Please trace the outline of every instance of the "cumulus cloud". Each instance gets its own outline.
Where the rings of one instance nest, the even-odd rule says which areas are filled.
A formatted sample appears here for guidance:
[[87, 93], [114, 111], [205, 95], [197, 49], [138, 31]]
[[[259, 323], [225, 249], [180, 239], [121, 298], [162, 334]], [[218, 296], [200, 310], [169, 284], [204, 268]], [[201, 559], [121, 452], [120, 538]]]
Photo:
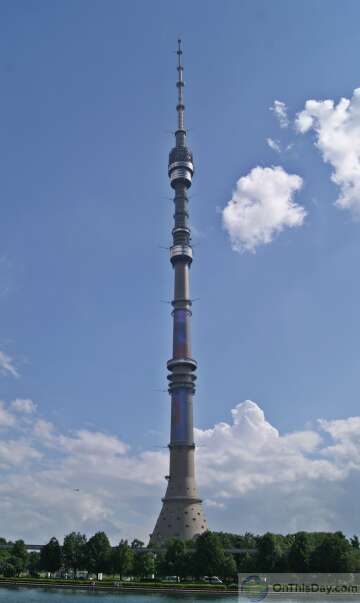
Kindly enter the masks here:
[[337, 104], [332, 100], [325, 100], [321, 101], [313, 100], [306, 101], [304, 110], [297, 115], [295, 125], [299, 133], [305, 133], [311, 130], [315, 133], [316, 140], [315, 145], [321, 153], [323, 160], [331, 165], [332, 169], [331, 179], [340, 189], [340, 194], [336, 202], [337, 208], [350, 210], [355, 219], [360, 219], [360, 87], [354, 90], [352, 99], [342, 98]]
[[295, 174], [288, 174], [281, 166], [267, 167], [258, 167], [252, 169], [250, 173], [240, 178], [237, 183], [231, 199], [222, 212], [223, 224], [230, 237], [232, 248], [239, 252], [249, 251], [254, 252], [259, 245], [270, 243], [276, 235], [286, 228], [300, 227], [303, 223], [306, 213], [305, 209], [293, 200], [295, 193], [301, 189], [303, 182], [301, 177]]
[[16, 412], [20, 413], [31, 414], [35, 412], [37, 407], [37, 405], [30, 399], [16, 399], [11, 402], [11, 408]]
[[[197, 439], [202, 448], [200, 453], [201, 479], [206, 483], [215, 482], [225, 498], [243, 495], [265, 484], [289, 483], [305, 478], [318, 479], [325, 476], [330, 480], [337, 476], [336, 470], [328, 460], [321, 458], [315, 459], [308, 456], [318, 450], [322, 441], [318, 432], [302, 431], [282, 436], [277, 429], [267, 422], [263, 410], [255, 403], [248, 400], [232, 409], [233, 424], [219, 423], [214, 428], [203, 431], [197, 430]], [[235, 458], [238, 468], [234, 470]]]
[[0, 373], [6, 376], [7, 375], [11, 375], [16, 378], [20, 376], [15, 366], [12, 358], [4, 352], [0, 350]]
[[[230, 420], [221, 422], [208, 429], [196, 429], [197, 457], [197, 475], [210, 526], [216, 530], [263, 532], [267, 530], [285, 532], [297, 530], [329, 530], [340, 529], [348, 533], [356, 532], [357, 502], [360, 491], [360, 416], [337, 420], [319, 419], [314, 429], [295, 431], [283, 434], [267, 420], [263, 410], [255, 402], [248, 400], [235, 406], [231, 411]], [[9, 438], [3, 437], [0, 443], [0, 499], [1, 503], [0, 534], [8, 538], [22, 537], [30, 541], [46, 542], [53, 534], [59, 537], [74, 529], [90, 534], [100, 529], [107, 531], [114, 543], [121, 537], [147, 539], [158, 514], [166, 484], [163, 476], [168, 472], [168, 452], [164, 450], [135, 452], [116, 435], [82, 429], [63, 433], [46, 420], [29, 414], [8, 426]], [[11, 416], [10, 408], [2, 403], [1, 410]]]
[[285, 103], [281, 101], [277, 100], [275, 100], [270, 110], [274, 112], [275, 115], [279, 122], [280, 128], [284, 128], [288, 127], [289, 123], [289, 121], [287, 113], [287, 108]]

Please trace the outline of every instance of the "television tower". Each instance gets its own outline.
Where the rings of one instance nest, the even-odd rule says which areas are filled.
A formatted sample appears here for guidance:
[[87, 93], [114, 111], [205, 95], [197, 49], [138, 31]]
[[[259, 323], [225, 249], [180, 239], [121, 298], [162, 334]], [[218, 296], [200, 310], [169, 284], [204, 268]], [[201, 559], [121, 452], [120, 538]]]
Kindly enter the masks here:
[[170, 260], [174, 270], [174, 298], [172, 302], [173, 330], [173, 356], [167, 363], [169, 384], [168, 389], [171, 399], [170, 469], [167, 478], [168, 483], [161, 511], [150, 539], [150, 545], [160, 544], [173, 536], [186, 541], [207, 530], [207, 525], [203, 514], [202, 501], [198, 495], [195, 478], [194, 461], [195, 449], [193, 427], [193, 397], [195, 386], [197, 362], [192, 358], [191, 349], [190, 322], [192, 317], [189, 284], [189, 271], [193, 257], [189, 223], [188, 200], [187, 192], [191, 185], [194, 171], [192, 154], [186, 143], [186, 130], [184, 124], [184, 112], [185, 108], [183, 96], [184, 86], [183, 74], [181, 40], [178, 40], [178, 77], [177, 129], [175, 133], [175, 146], [169, 153], [168, 173], [174, 193], [175, 214], [174, 212], [173, 244], [170, 249]]

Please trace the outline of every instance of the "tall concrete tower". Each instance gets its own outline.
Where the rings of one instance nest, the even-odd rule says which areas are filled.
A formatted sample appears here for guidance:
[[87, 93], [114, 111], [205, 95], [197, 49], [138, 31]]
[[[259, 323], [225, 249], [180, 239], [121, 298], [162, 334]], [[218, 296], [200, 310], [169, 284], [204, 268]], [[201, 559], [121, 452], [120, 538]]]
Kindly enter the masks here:
[[162, 543], [171, 537], [187, 540], [207, 530], [207, 525], [203, 514], [202, 501], [198, 495], [195, 479], [194, 462], [195, 449], [193, 427], [193, 397], [195, 386], [197, 362], [192, 358], [190, 327], [192, 313], [189, 284], [189, 271], [193, 257], [189, 222], [188, 199], [187, 192], [191, 185], [194, 171], [192, 154], [186, 144], [186, 130], [184, 124], [184, 112], [185, 108], [183, 96], [184, 86], [183, 74], [181, 40], [178, 40], [178, 79], [177, 129], [175, 133], [175, 146], [169, 153], [168, 173], [171, 185], [174, 190], [174, 227], [172, 231], [173, 243], [170, 249], [170, 260], [174, 270], [174, 298], [172, 302], [173, 310], [173, 357], [167, 362], [169, 386], [168, 390], [171, 397], [171, 432], [169, 448], [170, 452], [170, 471], [166, 478], [168, 483], [161, 511], [150, 539], [151, 546]]

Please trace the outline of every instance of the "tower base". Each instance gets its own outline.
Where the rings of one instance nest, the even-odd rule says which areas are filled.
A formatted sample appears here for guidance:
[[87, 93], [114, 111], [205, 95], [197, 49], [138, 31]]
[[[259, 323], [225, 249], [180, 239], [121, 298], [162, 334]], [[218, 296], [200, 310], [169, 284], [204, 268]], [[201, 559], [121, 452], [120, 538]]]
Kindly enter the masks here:
[[201, 499], [188, 497], [165, 497], [163, 500], [163, 505], [154, 530], [150, 537], [150, 546], [162, 545], [171, 538], [177, 538], [183, 540], [190, 540], [207, 530], [207, 524], [204, 516]]

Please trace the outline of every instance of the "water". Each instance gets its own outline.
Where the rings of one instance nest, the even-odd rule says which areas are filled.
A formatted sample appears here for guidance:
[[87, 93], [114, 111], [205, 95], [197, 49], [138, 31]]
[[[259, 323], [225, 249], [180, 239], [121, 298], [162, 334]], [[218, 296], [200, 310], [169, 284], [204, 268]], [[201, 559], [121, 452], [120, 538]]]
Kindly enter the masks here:
[[[180, 600], [189, 603], [206, 603], [210, 602], [219, 603], [250, 603], [249, 599], [241, 597], [237, 595], [224, 595], [178, 594], [167, 594], [155, 593], [151, 594], [131, 593], [113, 593], [89, 592], [85, 590], [78, 590], [74, 591], [57, 589], [32, 589], [20, 587], [16, 587], [10, 588], [0, 587], [0, 603], [158, 603], [175, 603]], [[346, 596], [342, 598], [334, 597], [290, 597], [284, 595], [274, 598], [273, 597], [262, 600], [267, 603], [342, 603], [345, 601], [351, 603], [360, 603], [360, 598], [357, 596]]]
[[129, 593], [103, 593], [89, 592], [84, 590], [70, 591], [58, 589], [39, 589], [17, 588], [6, 588], [0, 587], [0, 603], [158, 603], [176, 603], [176, 600], [181, 600], [188, 603], [195, 603], [199, 602], [206, 603], [212, 601], [215, 603], [238, 603], [239, 599], [237, 595], [230, 595], [224, 596], [220, 595], [207, 595], [165, 594], [157, 593], [151, 594]]

